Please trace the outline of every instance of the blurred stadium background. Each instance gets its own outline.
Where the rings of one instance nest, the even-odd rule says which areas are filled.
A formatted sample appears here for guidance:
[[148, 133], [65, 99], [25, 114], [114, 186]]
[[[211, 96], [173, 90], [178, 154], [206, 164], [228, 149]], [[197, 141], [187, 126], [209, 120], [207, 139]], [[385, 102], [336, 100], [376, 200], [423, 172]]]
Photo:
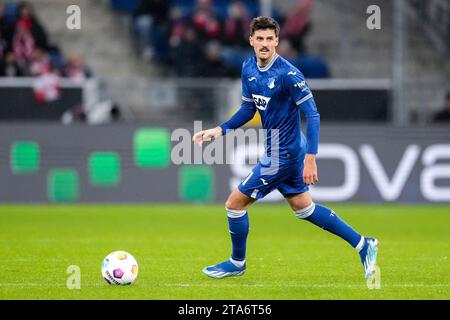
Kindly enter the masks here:
[[[249, 172], [245, 166], [204, 166], [175, 165], [170, 161], [172, 148], [171, 133], [174, 128], [193, 130], [193, 120], [203, 121], [203, 127], [220, 123], [232, 114], [240, 104], [240, 70], [242, 61], [252, 54], [247, 42], [247, 25], [252, 17], [268, 13], [279, 20], [283, 30], [279, 52], [302, 70], [314, 92], [322, 120], [321, 185], [313, 192], [324, 201], [402, 201], [407, 202], [450, 201], [448, 167], [435, 166], [449, 157], [449, 43], [450, 7], [448, 1], [377, 1], [381, 16], [381, 29], [370, 30], [366, 23], [372, 12], [366, 13], [371, 1], [304, 0], [296, 1], [225, 1], [191, 0], [157, 1], [143, 0], [77, 1], [81, 11], [81, 29], [69, 30], [66, 23], [71, 13], [66, 11], [71, 1], [36, 0], [28, 3], [6, 1], [1, 4], [0, 90], [1, 156], [0, 202], [35, 202], [76, 201], [86, 202], [223, 201], [231, 187]], [[256, 117], [249, 125], [257, 128], [260, 120]]]
[[[201, 224], [192, 228], [177, 227], [178, 236], [186, 240], [201, 236], [207, 211], [215, 212], [204, 228], [212, 228], [199, 241], [229, 248], [227, 234], [219, 244], [211, 231], [226, 229], [222, 204], [234, 186], [249, 173], [250, 165], [212, 165], [206, 163], [176, 164], [171, 161], [172, 150], [178, 142], [171, 134], [181, 127], [193, 134], [195, 120], [203, 121], [203, 129], [225, 121], [239, 106], [241, 98], [240, 71], [242, 61], [252, 53], [246, 41], [249, 19], [259, 15], [272, 15], [282, 24], [282, 34], [278, 52], [302, 70], [314, 93], [322, 123], [318, 162], [320, 183], [311, 190], [317, 202], [338, 202], [344, 216], [361, 223], [364, 230], [376, 231], [393, 249], [385, 254], [385, 266], [391, 266], [393, 289], [385, 298], [448, 298], [449, 277], [441, 263], [448, 257], [450, 184], [450, 5], [448, 0], [294, 0], [248, 0], [236, 1], [210, 0], [76, 0], [81, 10], [81, 29], [70, 30], [67, 26], [69, 0], [35, 0], [26, 2], [0, 1], [0, 194], [2, 229], [2, 245], [16, 262], [26, 267], [25, 255], [37, 263], [49, 280], [41, 285], [53, 286], [50, 280], [65, 281], [65, 273], [56, 277], [55, 268], [66, 267], [81, 254], [74, 247], [82, 246], [93, 264], [83, 270], [93, 270], [90, 285], [95, 287], [102, 255], [118, 249], [131, 250], [142, 264], [169, 257], [203, 254], [208, 248], [200, 245], [195, 253], [174, 249], [178, 244], [157, 238], [158, 231], [170, 234], [165, 216], [177, 219], [175, 213], [192, 212], [192, 219], [181, 219], [186, 226], [196, 221]], [[2, 298], [48, 298], [63, 297], [62, 291], [39, 291], [39, 285], [30, 285], [28, 293], [20, 290], [22, 282], [37, 281], [31, 277], [18, 279], [11, 268], [7, 272]], [[288, 269], [279, 289], [256, 294], [260, 298], [304, 298], [303, 289], [322, 279], [319, 275], [295, 288]], [[182, 284], [172, 291], [170, 285], [162, 283], [154, 298], [252, 297], [252, 284], [244, 290], [249, 296], [240, 295], [230, 289], [227, 296], [209, 295], [201, 290], [185, 294]], [[407, 247], [404, 252], [421, 260], [424, 272], [435, 278], [409, 278], [413, 282], [426, 281], [418, 285], [394, 285], [416, 267], [416, 261], [395, 255], [407, 241], [415, 241], [416, 247]], [[288, 211], [287, 207], [270, 206], [253, 221], [265, 220], [288, 242], [294, 231], [278, 224], [269, 211]], [[381, 29], [369, 30], [367, 21], [373, 13], [366, 13], [371, 4], [381, 9]], [[330, 294], [325, 283], [313, 298], [362, 297], [349, 286], [350, 295]], [[37, 253], [52, 255], [51, 249], [68, 255], [54, 260], [52, 266], [41, 262]], [[135, 245], [135, 237], [147, 237], [159, 246]], [[113, 206], [118, 203], [145, 203], [149, 209]], [[433, 221], [421, 220], [421, 210], [437, 211]], [[267, 253], [268, 243], [255, 241], [260, 257]], [[196, 270], [213, 260], [210, 255], [194, 262]], [[122, 223], [127, 236], [122, 238], [111, 230]], [[18, 204], [78, 204], [71, 206], [14, 206]], [[256, 157], [258, 152], [248, 153], [239, 148], [235, 152], [240, 157]], [[158, 280], [143, 277], [143, 285], [158, 286]], [[340, 273], [342, 286], [357, 280]], [[84, 206], [80, 203], [113, 204], [104, 208]], [[369, 226], [364, 213], [378, 221], [377, 227]], [[178, 282], [193, 280], [191, 275], [179, 274]], [[399, 225], [404, 238], [396, 238], [394, 225]], [[273, 193], [265, 201], [281, 201], [280, 195]], [[94, 224], [102, 230], [94, 237], [90, 231]], [[154, 203], [179, 203], [183, 206], [158, 206]], [[247, 126], [258, 128], [260, 119], [256, 118]], [[397, 211], [397, 203], [414, 204]], [[286, 285], [296, 292], [291, 296], [282, 287]], [[77, 242], [77, 234], [93, 246]], [[154, 267], [164, 273], [166, 266], [160, 263]], [[144, 297], [148, 290], [129, 296]], [[311, 236], [311, 254], [316, 248]], [[139, 226], [132, 218], [146, 222]], [[89, 298], [103, 297], [94, 292]], [[400, 260], [408, 263], [402, 270]], [[426, 250], [431, 257], [421, 257]], [[121, 297], [117, 291], [110, 297]]]

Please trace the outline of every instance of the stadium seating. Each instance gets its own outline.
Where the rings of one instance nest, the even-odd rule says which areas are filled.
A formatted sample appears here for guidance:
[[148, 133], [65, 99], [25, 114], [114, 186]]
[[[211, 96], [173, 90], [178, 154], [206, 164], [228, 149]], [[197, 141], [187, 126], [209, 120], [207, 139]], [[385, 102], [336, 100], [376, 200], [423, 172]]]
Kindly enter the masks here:
[[[152, 28], [146, 32], [142, 30], [142, 25], [137, 26], [137, 12], [140, 5], [143, 0], [135, 0], [131, 1], [121, 0], [111, 0], [111, 7], [113, 10], [129, 17], [130, 24], [129, 27], [131, 37], [135, 39], [137, 49], [143, 51], [139, 53], [145, 60], [149, 59], [158, 65], [164, 65], [169, 69], [173, 69], [173, 57], [177, 55], [170, 51], [173, 50], [173, 43], [170, 44], [174, 29], [174, 24], [187, 26], [191, 22], [191, 18], [196, 10], [197, 0], [175, 0], [169, 1], [170, 5], [179, 10], [171, 10], [173, 20], [168, 21], [164, 28], [150, 26], [143, 28]], [[251, 48], [237, 48], [227, 43], [222, 43], [221, 52], [221, 62], [231, 71], [227, 74], [238, 74], [241, 68], [242, 62], [250, 56]], [[303, 58], [302, 63], [309, 74], [315, 78], [328, 77], [329, 73], [325, 60], [319, 56]], [[229, 11], [229, 7], [232, 1], [224, 0], [211, 0], [214, 10], [214, 16], [219, 20], [222, 29], [224, 26], [224, 22], [228, 17]], [[252, 18], [261, 14], [260, 0], [242, 0], [247, 10], [249, 17]], [[202, 55], [209, 41], [213, 40], [222, 42], [220, 38], [207, 38], [202, 40], [203, 45], [199, 51], [199, 55]], [[275, 7], [271, 15], [279, 21], [283, 21], [283, 16]], [[143, 46], [143, 42], [149, 44], [150, 42], [153, 46], [150, 50]], [[143, 40], [141, 36], [149, 33], [150, 40]], [[179, 12], [176, 21], [173, 15], [173, 12]], [[184, 33], [183, 28], [176, 32]], [[223, 28], [219, 36], [223, 37]], [[177, 75], [176, 68], [173, 72]], [[145, 35], [143, 39], [148, 39]]]
[[[29, 54], [25, 57], [21, 57], [25, 61], [19, 66], [16, 62], [16, 67], [21, 70], [12, 76], [41, 76], [40, 71], [37, 75], [32, 69], [32, 63], [41, 63], [46, 59], [50, 60], [49, 68], [51, 72], [64, 76], [65, 58], [61, 53], [59, 46], [50, 42], [46, 26], [47, 22], [40, 18], [34, 9], [33, 3], [29, 2], [11, 2], [2, 3], [3, 8], [2, 23], [3, 28], [0, 34], [0, 75], [4, 77], [6, 65], [11, 65], [11, 62], [6, 62], [6, 56], [12, 54], [15, 62], [17, 61], [18, 52], [21, 52], [22, 47], [21, 41], [14, 42], [14, 38], [17, 32], [20, 19], [25, 20], [30, 19], [31, 22], [27, 21], [22, 25], [33, 25], [28, 29], [30, 39], [34, 39], [32, 51], [36, 51], [38, 49], [43, 50], [48, 57], [41, 61], [36, 62], [35, 52]], [[31, 15], [20, 17], [21, 6], [28, 6], [31, 10]]]

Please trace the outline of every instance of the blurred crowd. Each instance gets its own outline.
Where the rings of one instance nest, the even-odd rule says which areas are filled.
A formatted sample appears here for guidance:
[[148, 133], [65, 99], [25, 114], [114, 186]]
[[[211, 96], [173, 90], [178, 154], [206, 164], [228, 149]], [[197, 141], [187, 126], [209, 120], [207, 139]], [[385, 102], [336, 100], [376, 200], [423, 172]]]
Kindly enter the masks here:
[[[111, 0], [113, 8], [119, 11], [128, 13], [131, 17], [131, 32], [135, 37], [138, 50], [143, 59], [165, 66], [176, 76], [187, 77], [240, 77], [242, 62], [252, 55], [253, 51], [248, 42], [249, 32], [249, 25], [252, 18], [260, 15], [259, 0], [236, 0], [232, 1], [214, 0]], [[275, 8], [271, 15], [281, 24], [281, 31], [278, 52], [303, 71], [308, 78], [325, 78], [330, 76], [328, 68], [322, 57], [309, 54], [305, 39], [312, 27], [311, 18], [311, 10], [314, 0], [296, 0], [295, 8], [286, 15], [280, 14]]]
[[48, 81], [56, 77], [64, 77], [79, 81], [92, 76], [92, 71], [84, 64], [83, 57], [79, 54], [70, 54], [67, 58], [63, 57], [59, 47], [50, 43], [47, 31], [35, 13], [31, 4], [26, 2], [17, 3], [13, 2], [2, 3], [0, 0], [0, 77], [37, 77], [44, 76]]

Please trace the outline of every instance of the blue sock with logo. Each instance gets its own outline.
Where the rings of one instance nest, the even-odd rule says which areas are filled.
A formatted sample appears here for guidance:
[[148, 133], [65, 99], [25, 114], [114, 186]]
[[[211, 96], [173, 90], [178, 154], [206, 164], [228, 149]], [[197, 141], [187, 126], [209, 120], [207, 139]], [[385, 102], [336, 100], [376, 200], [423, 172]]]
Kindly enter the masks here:
[[317, 204], [313, 203], [309, 207], [302, 209], [294, 213], [300, 219], [304, 219], [322, 228], [323, 229], [340, 237], [349, 243], [353, 248], [360, 249], [359, 247], [362, 245], [364, 238], [351, 227], [347, 223], [337, 216], [335, 212], [328, 208], [324, 206]]
[[232, 242], [232, 253], [231, 258], [236, 261], [245, 261], [246, 253], [246, 242], [249, 231], [249, 221], [248, 214], [246, 210], [235, 210], [227, 209], [227, 213], [228, 219], [229, 230]]

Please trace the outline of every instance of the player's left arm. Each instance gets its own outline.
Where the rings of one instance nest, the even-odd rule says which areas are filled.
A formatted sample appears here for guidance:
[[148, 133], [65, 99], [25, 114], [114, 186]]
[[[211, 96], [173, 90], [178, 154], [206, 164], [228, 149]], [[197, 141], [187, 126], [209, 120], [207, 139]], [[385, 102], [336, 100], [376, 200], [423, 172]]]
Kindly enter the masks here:
[[318, 180], [318, 175], [316, 161], [316, 156], [318, 152], [319, 137], [320, 131], [320, 115], [317, 109], [312, 92], [307, 85], [301, 73], [297, 71], [290, 71], [284, 78], [284, 84], [290, 95], [305, 116], [306, 120], [307, 153], [305, 157], [303, 173], [303, 179], [306, 184], [315, 184]]
[[307, 184], [315, 184], [318, 180], [318, 173], [316, 161], [316, 156], [318, 152], [318, 148], [320, 129], [320, 113], [319, 115], [313, 96], [299, 105], [300, 109], [304, 113], [306, 120], [307, 153], [305, 157], [303, 175], [304, 182]]

